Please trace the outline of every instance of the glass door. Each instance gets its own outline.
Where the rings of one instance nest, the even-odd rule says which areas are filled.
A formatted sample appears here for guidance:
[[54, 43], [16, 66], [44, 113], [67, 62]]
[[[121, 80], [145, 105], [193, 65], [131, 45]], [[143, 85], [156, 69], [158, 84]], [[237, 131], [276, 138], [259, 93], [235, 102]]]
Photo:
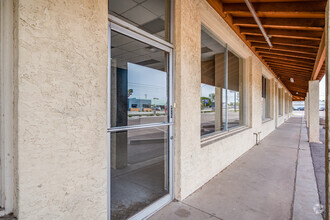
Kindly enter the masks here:
[[110, 23], [110, 53], [109, 92], [109, 114], [108, 127], [110, 186], [110, 215], [111, 219], [139, 218], [147, 216], [165, 203], [171, 201], [172, 197], [171, 183], [172, 177], [172, 129], [173, 124], [172, 105], [172, 79], [171, 62], [172, 50], [164, 45], [129, 30], [123, 28], [118, 25]]

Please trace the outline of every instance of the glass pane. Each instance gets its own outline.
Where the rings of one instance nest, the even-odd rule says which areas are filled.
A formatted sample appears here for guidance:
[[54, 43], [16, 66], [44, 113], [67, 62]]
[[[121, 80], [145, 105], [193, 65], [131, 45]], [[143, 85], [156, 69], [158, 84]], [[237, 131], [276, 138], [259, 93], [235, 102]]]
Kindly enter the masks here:
[[265, 120], [266, 118], [266, 99], [264, 98], [262, 98], [262, 112], [263, 110], [262, 115], [262, 120]]
[[168, 76], [167, 69], [168, 53], [149, 45], [123, 35], [112, 31], [111, 36], [111, 125], [112, 127], [125, 126], [151, 123], [168, 122], [168, 117], [167, 107], [168, 105]]
[[279, 107], [278, 111], [279, 115], [282, 115], [282, 91], [279, 87], [278, 92], [278, 109]]
[[262, 120], [269, 119], [271, 117], [270, 114], [270, 80], [262, 76]]
[[140, 211], [144, 208], [157, 200], [169, 192], [168, 167], [168, 127], [154, 127], [156, 128], [138, 129], [125, 131], [115, 132], [111, 134], [111, 219], [126, 219]]
[[143, 30], [160, 38], [164, 40], [169, 41], [170, 31], [170, 0], [141, 0], [109, 0], [109, 13]]
[[225, 103], [224, 89], [224, 81], [225, 77], [224, 66], [224, 61], [225, 49], [212, 35], [208, 30], [202, 27], [201, 36], [201, 102], [201, 136], [212, 133], [218, 131], [224, 130], [225, 107], [223, 103]]
[[242, 87], [242, 78], [240, 75], [240, 59], [232, 53], [233, 52], [228, 51], [228, 90], [227, 94], [228, 114], [228, 129], [235, 127], [241, 124], [242, 124], [240, 111], [242, 108], [242, 103], [240, 103], [240, 95], [242, 95], [242, 91], [241, 93]]

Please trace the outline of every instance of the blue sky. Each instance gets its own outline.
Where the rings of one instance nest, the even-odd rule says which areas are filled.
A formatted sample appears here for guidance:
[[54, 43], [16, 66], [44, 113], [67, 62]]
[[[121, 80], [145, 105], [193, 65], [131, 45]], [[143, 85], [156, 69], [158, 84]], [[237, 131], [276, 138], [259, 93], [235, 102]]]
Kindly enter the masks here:
[[165, 104], [167, 99], [167, 74], [168, 73], [136, 64], [128, 63], [128, 89], [133, 89], [133, 94], [128, 98], [147, 99], [153, 100], [154, 98], [158, 99], [157, 103], [161, 103]]

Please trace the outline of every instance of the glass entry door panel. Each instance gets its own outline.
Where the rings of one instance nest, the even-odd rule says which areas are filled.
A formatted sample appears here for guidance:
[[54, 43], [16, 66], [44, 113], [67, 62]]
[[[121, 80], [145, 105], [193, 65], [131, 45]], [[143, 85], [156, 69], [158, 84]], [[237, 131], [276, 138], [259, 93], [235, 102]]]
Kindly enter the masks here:
[[111, 43], [110, 106], [110, 145], [111, 153], [110, 157], [111, 171], [111, 219], [125, 219], [129, 218], [169, 193], [169, 116], [168, 112], [169, 92], [168, 53], [161, 50], [156, 47], [129, 37], [118, 32], [111, 31]]
[[167, 71], [168, 53], [165, 52], [155, 47], [128, 37], [122, 34], [112, 31], [111, 38], [111, 88], [111, 126], [114, 127], [163, 122], [168, 122], [168, 114], [167, 110], [168, 102], [168, 75]]
[[114, 132], [111, 136], [111, 154], [112, 152], [111, 162], [111, 219], [127, 219], [144, 208], [168, 193], [168, 175], [167, 171], [168, 163], [168, 127], [160, 127]]

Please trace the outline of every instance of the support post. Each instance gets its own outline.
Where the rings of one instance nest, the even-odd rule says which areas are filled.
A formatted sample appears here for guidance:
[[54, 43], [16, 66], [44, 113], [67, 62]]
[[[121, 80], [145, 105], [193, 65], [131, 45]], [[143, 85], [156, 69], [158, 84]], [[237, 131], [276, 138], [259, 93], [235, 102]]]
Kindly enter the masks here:
[[325, 209], [326, 211], [325, 219], [330, 219], [330, 204], [329, 200], [330, 190], [329, 182], [330, 182], [329, 168], [330, 164], [329, 157], [329, 150], [330, 142], [329, 144], [330, 136], [330, 126], [329, 122], [330, 104], [330, 88], [329, 90], [330, 82], [329, 65], [330, 61], [329, 56], [330, 49], [329, 47], [329, 43], [330, 33], [329, 35], [330, 28], [329, 23], [330, 19], [329, 6], [329, 2], [328, 0], [326, 8], [325, 25], [325, 38], [326, 56], [325, 60], [326, 66], [325, 81], [326, 79], [325, 85], [326, 83], [325, 89], [326, 87], [325, 98], [325, 165], [326, 179], [325, 177], [326, 187], [326, 205]]
[[309, 103], [309, 109], [308, 113], [309, 117], [309, 142], [319, 142], [319, 80], [312, 80], [314, 81], [309, 81], [309, 99], [308, 97]]

